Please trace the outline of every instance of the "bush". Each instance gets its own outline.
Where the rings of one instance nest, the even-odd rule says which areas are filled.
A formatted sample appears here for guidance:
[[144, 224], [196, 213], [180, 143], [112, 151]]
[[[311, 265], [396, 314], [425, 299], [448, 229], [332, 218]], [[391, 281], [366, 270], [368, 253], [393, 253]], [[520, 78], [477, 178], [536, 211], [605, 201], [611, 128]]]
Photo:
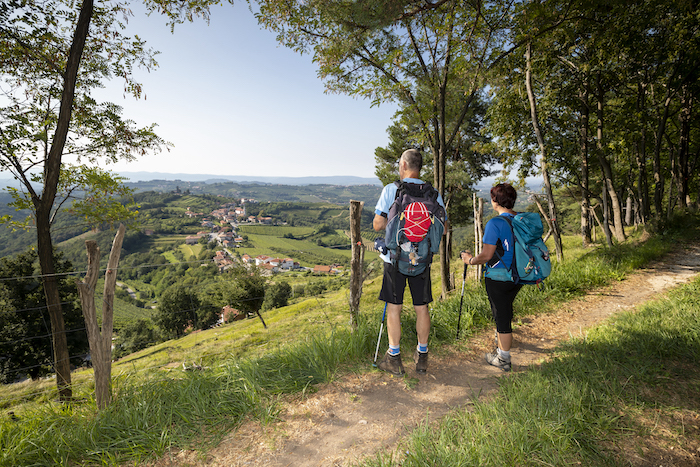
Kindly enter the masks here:
[[303, 284], [297, 284], [293, 286], [293, 296], [298, 297], [304, 296], [305, 294], [305, 285]]
[[309, 282], [306, 288], [306, 294], [310, 296], [315, 296], [321, 294], [327, 290], [327, 285], [326, 281], [320, 280], [316, 280], [318, 281], [313, 281]]
[[140, 319], [135, 322], [127, 325], [119, 331], [117, 338], [117, 344], [114, 351], [115, 358], [119, 358], [151, 346], [163, 341], [151, 320], [147, 319]]
[[265, 297], [262, 309], [267, 310], [282, 307], [287, 305], [292, 293], [292, 287], [286, 282], [277, 282], [279, 283], [274, 283], [267, 287], [265, 291]]

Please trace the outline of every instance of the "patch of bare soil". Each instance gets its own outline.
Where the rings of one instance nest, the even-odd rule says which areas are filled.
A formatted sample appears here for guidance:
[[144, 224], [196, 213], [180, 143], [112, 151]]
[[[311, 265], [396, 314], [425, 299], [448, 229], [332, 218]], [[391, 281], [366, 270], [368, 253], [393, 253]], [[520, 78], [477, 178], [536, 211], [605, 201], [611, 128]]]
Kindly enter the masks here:
[[[440, 357], [431, 356], [428, 373], [418, 376], [411, 362], [404, 362], [407, 373], [406, 378], [397, 378], [379, 371], [345, 375], [336, 381], [322, 386], [312, 395], [285, 403], [277, 422], [263, 426], [255, 421], [248, 422], [229, 434], [219, 446], [205, 454], [189, 451], [171, 452], [154, 464], [159, 467], [172, 466], [345, 466], [383, 449], [395, 449], [400, 439], [421, 423], [438, 419], [454, 408], [467, 406], [475, 399], [485, 398], [497, 391], [497, 379], [505, 373], [483, 362], [483, 352], [493, 350], [493, 331], [488, 331], [470, 339], [467, 351], [453, 350]], [[663, 260], [629, 276], [624, 280], [565, 304], [558, 313], [525, 318], [514, 331], [513, 357], [514, 371], [522, 371], [545, 360], [557, 343], [572, 336], [584, 335], [587, 329], [618, 312], [630, 309], [692, 279], [700, 270], [700, 248], [693, 247], [667, 256]], [[698, 440], [680, 446], [666, 436], [643, 438], [649, 441], [647, 446], [630, 445], [623, 451], [632, 453], [627, 460], [634, 466], [700, 465]], [[697, 413], [685, 414], [684, 426], [698, 428]], [[649, 414], [650, 423], [663, 423], [662, 429], [671, 430], [678, 420], [656, 420]]]

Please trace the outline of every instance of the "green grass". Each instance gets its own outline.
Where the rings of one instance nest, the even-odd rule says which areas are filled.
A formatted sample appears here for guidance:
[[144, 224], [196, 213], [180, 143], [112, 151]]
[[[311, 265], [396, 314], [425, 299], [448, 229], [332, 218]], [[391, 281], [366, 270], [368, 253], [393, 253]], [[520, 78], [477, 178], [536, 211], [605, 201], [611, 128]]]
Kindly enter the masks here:
[[203, 248], [201, 244], [191, 245], [184, 244], [179, 246], [179, 248], [182, 252], [183, 253], [185, 258], [189, 258], [191, 256], [195, 256], [196, 258]]
[[157, 235], [150, 237], [150, 243], [149, 248], [166, 247], [171, 247], [180, 242], [185, 242], [187, 235], [179, 235]]
[[238, 232], [242, 235], [248, 235], [252, 234], [261, 235], [267, 235], [280, 238], [284, 237], [286, 235], [290, 234], [296, 237], [303, 237], [312, 234], [316, 229], [312, 227], [276, 226], [266, 225], [240, 225], [238, 228]]
[[3, 419], [0, 437], [0, 465], [62, 465], [78, 461], [82, 462], [114, 464], [128, 459], [136, 461], [163, 453], [172, 443], [198, 448], [211, 446], [246, 416], [267, 420], [273, 418], [277, 410], [275, 403], [277, 396], [307, 391], [316, 384], [329, 381], [340, 367], [363, 359], [371, 346], [372, 333], [350, 331], [346, 328], [324, 333], [306, 333], [295, 342], [283, 345], [255, 357], [226, 359], [214, 368], [204, 372], [155, 371], [117, 375], [114, 379], [114, 402], [107, 410], [95, 415], [93, 404], [75, 404], [68, 408], [46, 403], [20, 414], [28, 423], [15, 423]]
[[[105, 411], [96, 413], [91, 370], [73, 372], [75, 403], [64, 406], [55, 403], [55, 381], [45, 380], [2, 387], [2, 409], [14, 411], [23, 421], [15, 424], [6, 417], [0, 418], [0, 465], [115, 464], [147, 460], [172, 447], [206, 449], [248, 415], [265, 421], [275, 417], [279, 395], [313, 390], [316, 384], [332, 380], [339, 372], [366, 369], [375, 347], [377, 327], [383, 307], [376, 299], [382, 278], [376, 277], [364, 283], [359, 330], [350, 333], [345, 289], [265, 313], [266, 331], [258, 320], [246, 320], [163, 343], [129, 356], [113, 364], [114, 403]], [[614, 365], [607, 352], [596, 353], [604, 362], [590, 361], [586, 353], [595, 347], [563, 349], [559, 359], [532, 375], [528, 386], [519, 387], [521, 378], [504, 378], [503, 392], [498, 396], [503, 413], [488, 404], [476, 404], [482, 418], [475, 423], [469, 414], [455, 413], [453, 424], [419, 430], [411, 456], [425, 456], [422, 465], [460, 465], [445, 461], [424, 461], [448, 453], [434, 452], [453, 450], [460, 456], [474, 456], [489, 465], [515, 465], [513, 459], [534, 465], [541, 460], [562, 466], [557, 460], [577, 459], [587, 465], [607, 461], [611, 456], [598, 447], [599, 439], [620, 431], [620, 419], [600, 408], [627, 400], [622, 390], [626, 378], [644, 377], [643, 381], [653, 381], [652, 367], [630, 368], [623, 352]], [[697, 227], [685, 227], [679, 235], [651, 240], [614, 254], [603, 248], [585, 250], [576, 248], [577, 239], [567, 239], [567, 262], [556, 266], [542, 291], [529, 286], [515, 303], [519, 314], [546, 312], [590, 288], [623, 278], [628, 273], [686, 238], [697, 238]], [[439, 353], [441, 344], [454, 344], [460, 298], [457, 290], [447, 299], [432, 305], [431, 349]], [[464, 335], [488, 325], [489, 310], [484, 291], [478, 284], [468, 283], [461, 323]], [[670, 327], [665, 337], [650, 339], [649, 332], [636, 331], [627, 337], [650, 341], [649, 350], [639, 356], [641, 362], [659, 345], [661, 355], [678, 337], [678, 329]], [[406, 312], [401, 345], [415, 345], [414, 325]], [[196, 372], [181, 372], [181, 363], [200, 363], [208, 369]], [[699, 355], [687, 331], [674, 352], [686, 346]], [[586, 383], [586, 377], [598, 378], [612, 390]], [[505, 447], [480, 448], [492, 437]], [[434, 268], [434, 294], [439, 297], [438, 268]], [[618, 364], [623, 367], [622, 377], [609, 375]], [[456, 261], [453, 267], [459, 278], [462, 269]], [[381, 457], [378, 465], [390, 465], [388, 458]], [[648, 330], [666, 329], [656, 322]], [[551, 390], [562, 387], [563, 395]], [[685, 295], [698, 296], [694, 290]]]
[[648, 303], [635, 312], [624, 312], [589, 332], [586, 338], [569, 341], [558, 347], [553, 360], [535, 369], [500, 379], [500, 392], [489, 402], [474, 401], [473, 410], [456, 410], [436, 425], [424, 425], [413, 433], [396, 452], [408, 454], [381, 453], [361, 466], [489, 465], [510, 466], [570, 465], [621, 465], [627, 460], [621, 445], [636, 452], [646, 445], [645, 437], [663, 438], [672, 446], [683, 447], [676, 439], [691, 435], [676, 421], [684, 416], [697, 417], [700, 407], [700, 313], [700, 279], [671, 293], [669, 298]]
[[268, 235], [248, 234], [249, 242], [254, 247], [244, 247], [237, 250], [241, 255], [247, 254], [253, 257], [260, 255], [290, 257], [297, 261], [303, 266], [308, 267], [312, 267], [316, 265], [328, 265], [336, 262], [343, 263], [347, 263], [351, 257], [351, 250], [336, 249], [320, 246], [311, 241], [275, 237]]
[[[312, 267], [316, 265], [329, 265], [335, 263], [344, 264], [349, 262], [352, 254], [350, 248], [337, 248], [336, 245], [343, 247], [349, 247], [350, 239], [338, 230], [335, 234], [315, 235], [311, 238], [306, 239], [316, 232], [316, 228], [308, 227], [276, 226], [261, 225], [243, 225], [239, 228], [240, 234], [248, 237], [248, 246], [238, 249], [239, 254], [247, 254], [253, 257], [260, 255], [266, 255], [274, 257], [290, 257], [305, 267]], [[317, 238], [321, 240], [326, 246], [321, 246], [316, 243]], [[285, 238], [284, 235], [290, 235], [296, 238]]]
[[[115, 323], [117, 323], [121, 326], [134, 322], [139, 319], [144, 318], [149, 318], [154, 310], [144, 308], [140, 308], [128, 302], [115, 298], [114, 301], [114, 312], [113, 314]], [[95, 296], [98, 317], [101, 317], [101, 306], [100, 301], [102, 296], [101, 289], [97, 289], [99, 291]]]

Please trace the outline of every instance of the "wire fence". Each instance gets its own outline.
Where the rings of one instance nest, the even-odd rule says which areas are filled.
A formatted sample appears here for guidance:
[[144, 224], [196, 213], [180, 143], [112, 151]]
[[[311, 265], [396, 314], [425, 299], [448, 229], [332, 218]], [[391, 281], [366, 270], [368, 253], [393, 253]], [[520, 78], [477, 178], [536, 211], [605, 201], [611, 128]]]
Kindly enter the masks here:
[[[33, 313], [39, 313], [43, 322], [43, 332], [12, 339], [0, 340], [0, 350], [44, 339], [52, 339], [54, 334], [51, 328], [47, 305], [41, 305], [15, 309], [3, 307], [0, 301], [0, 319], [4, 313], [14, 315], [14, 319], [26, 317]], [[11, 393], [2, 397], [4, 404], [9, 405], [39, 399], [50, 399], [57, 396], [57, 387], [49, 385], [35, 391], [13, 390], [12, 385], [5, 385], [0, 392]], [[31, 373], [43, 373], [32, 371], [43, 368], [47, 370], [51, 375], [40, 379], [46, 381], [55, 380], [55, 366], [57, 362], [51, 354], [38, 363], [34, 362], [17, 368], [11, 368], [11, 374], [21, 383], [21, 377], [25, 376], [28, 380]], [[9, 284], [13, 281], [41, 280], [46, 277], [65, 278], [85, 274], [85, 271], [69, 271], [48, 275], [39, 274], [23, 276], [1, 277], [0, 284]], [[182, 265], [202, 265], [211, 264], [211, 260], [201, 260], [197, 261], [187, 261], [159, 264], [148, 264], [133, 266], [120, 266], [116, 270], [130, 270], [138, 268], [173, 268]], [[125, 370], [123, 366], [119, 373], [112, 374], [112, 378], [128, 377], [155, 370], [173, 369], [173, 361], [161, 365]], [[74, 393], [91, 393], [94, 385], [93, 379], [81, 377], [71, 383]], [[173, 314], [189, 314], [191, 323], [197, 323], [197, 311], [201, 308], [193, 307], [174, 311]], [[187, 370], [187, 363], [202, 357], [196, 349], [186, 353], [180, 364]], [[89, 364], [90, 352], [69, 355], [68, 361]], [[69, 340], [72, 333], [88, 332], [85, 325], [64, 330]], [[164, 339], [151, 341], [140, 341], [139, 345], [143, 348], [162, 343]], [[206, 358], [215, 360], [217, 355], [222, 357], [231, 350], [224, 350], [219, 353], [207, 353]], [[241, 302], [265, 300], [264, 295], [240, 300]], [[335, 306], [346, 301], [338, 300], [331, 303], [323, 303], [324, 307]], [[61, 301], [60, 306], [77, 305], [75, 301]], [[11, 356], [0, 354], [0, 365]], [[105, 304], [104, 297], [97, 294], [95, 298]], [[99, 269], [102, 277], [108, 269]], [[191, 348], [197, 349], [197, 341]]]
[[[144, 374], [151, 374], [155, 371], [165, 370], [170, 371], [185, 371], [202, 369], [202, 366], [197, 364], [196, 360], [201, 360], [203, 356], [196, 351], [192, 351], [181, 360], [173, 361], [158, 365], [145, 366], [138, 368], [134, 365], [129, 369], [129, 360], [120, 366], [118, 371], [112, 371], [112, 381], [118, 388], [118, 383], [126, 379], [136, 378]], [[29, 392], [19, 389], [15, 389], [16, 394], [5, 394], [2, 398], [5, 407], [9, 407], [26, 402], [40, 400], [52, 400], [58, 397], [58, 388], [50, 383], [55, 383], [55, 375], [51, 375], [41, 379], [47, 385]], [[89, 376], [84, 376], [72, 379], [71, 387], [74, 395], [77, 394], [81, 397], [88, 397], [94, 390], [94, 380]], [[230, 349], [225, 348], [218, 352], [208, 352], [205, 357], [212, 361], [224, 361], [230, 354]], [[52, 361], [22, 368], [15, 371], [27, 371], [32, 369], [49, 365], [55, 373], [53, 366], [56, 363]], [[325, 308], [331, 308], [340, 304], [346, 304], [345, 300], [336, 300], [328, 302], [324, 302], [321, 306]], [[84, 359], [90, 356], [90, 353], [69, 356], [69, 361], [78, 358]], [[270, 343], [266, 341], [252, 346], [265, 347]], [[192, 348], [197, 349], [197, 333], [193, 333], [195, 342]], [[5, 392], [12, 392], [12, 385], [5, 385]], [[224, 367], [227, 363], [221, 363], [215, 366], [219, 368]], [[192, 312], [195, 310], [181, 310], [180, 313]], [[163, 341], [157, 341], [152, 344], [159, 344]], [[85, 330], [82, 328], [74, 331]]]

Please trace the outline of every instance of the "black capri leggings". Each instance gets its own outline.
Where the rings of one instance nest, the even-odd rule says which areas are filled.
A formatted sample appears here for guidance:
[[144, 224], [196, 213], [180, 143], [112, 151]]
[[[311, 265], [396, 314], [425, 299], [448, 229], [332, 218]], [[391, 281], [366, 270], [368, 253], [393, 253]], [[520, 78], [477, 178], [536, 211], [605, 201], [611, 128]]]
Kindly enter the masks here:
[[512, 327], [511, 323], [513, 316], [513, 301], [524, 284], [515, 284], [511, 282], [496, 281], [489, 278], [485, 278], [486, 291], [491, 307], [493, 318], [496, 324], [496, 329], [498, 333], [512, 333]]

